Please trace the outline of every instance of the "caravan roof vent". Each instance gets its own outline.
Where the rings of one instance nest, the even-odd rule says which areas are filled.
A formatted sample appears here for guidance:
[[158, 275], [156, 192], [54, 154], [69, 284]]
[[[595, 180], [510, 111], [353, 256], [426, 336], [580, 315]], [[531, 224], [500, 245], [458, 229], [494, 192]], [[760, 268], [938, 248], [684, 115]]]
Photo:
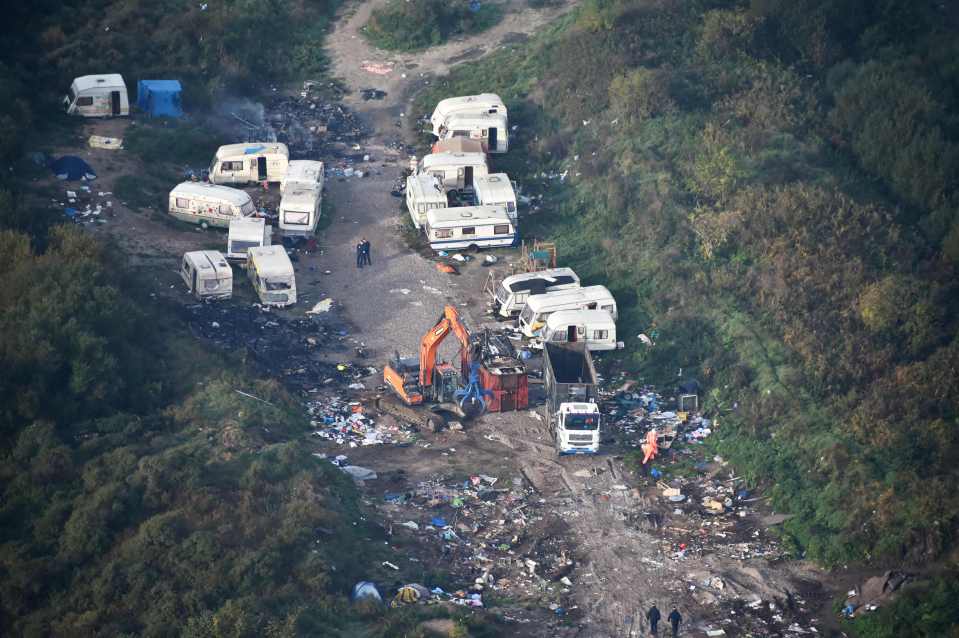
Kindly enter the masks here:
[[490, 176], [486, 179], [491, 183], [495, 183], [500, 181], [500, 178], [497, 176]]
[[462, 211], [461, 213], [461, 217], [466, 218], [470, 218], [474, 215], [471, 212], [467, 211]]

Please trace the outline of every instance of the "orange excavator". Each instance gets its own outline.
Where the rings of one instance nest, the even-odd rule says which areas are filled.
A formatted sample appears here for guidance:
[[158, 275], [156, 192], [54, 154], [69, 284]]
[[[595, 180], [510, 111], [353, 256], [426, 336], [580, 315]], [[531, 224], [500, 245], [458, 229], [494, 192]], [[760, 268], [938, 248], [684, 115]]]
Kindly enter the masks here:
[[[418, 406], [427, 403], [434, 404], [430, 409], [435, 413], [450, 412], [461, 418], [472, 418], [485, 408], [481, 393], [469, 391], [469, 385], [475, 384], [471, 361], [471, 338], [468, 330], [461, 320], [455, 307], [447, 305], [437, 322], [421, 339], [419, 358], [403, 358], [397, 352], [384, 369], [384, 382], [406, 406]], [[447, 362], [437, 362], [437, 353], [441, 344], [450, 333], [455, 334], [460, 343], [460, 369]], [[467, 384], [463, 382], [464, 376], [473, 383]]]

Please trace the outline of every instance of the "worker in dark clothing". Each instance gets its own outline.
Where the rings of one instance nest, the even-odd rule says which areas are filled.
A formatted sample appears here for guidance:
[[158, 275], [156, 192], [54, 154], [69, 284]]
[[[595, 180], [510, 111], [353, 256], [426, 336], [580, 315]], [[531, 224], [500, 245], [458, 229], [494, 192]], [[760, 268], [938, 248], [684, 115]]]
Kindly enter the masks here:
[[682, 621], [682, 617], [677, 608], [674, 607], [668, 617], [668, 621], [670, 622], [671, 626], [672, 634], [672, 638], [676, 638], [679, 633], [679, 627]]
[[658, 629], [658, 623], [661, 618], [661, 614], [657, 607], [655, 603], [654, 603], [645, 616], [650, 623], [651, 629], [651, 635], [657, 635]]
[[356, 245], [356, 262], [357, 268], [362, 268], [364, 264], [365, 258], [363, 241]]
[[363, 259], [365, 264], [370, 266], [372, 265], [371, 254], [371, 244], [368, 239], [363, 238], [361, 245], [363, 246]]

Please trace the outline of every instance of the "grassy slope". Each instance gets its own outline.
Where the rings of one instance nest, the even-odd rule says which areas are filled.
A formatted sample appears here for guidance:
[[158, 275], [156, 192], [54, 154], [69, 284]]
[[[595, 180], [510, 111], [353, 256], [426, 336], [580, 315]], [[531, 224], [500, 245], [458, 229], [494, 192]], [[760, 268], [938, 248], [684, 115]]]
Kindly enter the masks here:
[[[669, 383], [680, 367], [709, 386], [708, 408], [721, 410], [719, 448], [754, 481], [772, 484], [776, 507], [799, 514], [785, 527], [798, 550], [824, 562], [926, 560], [949, 550], [956, 535], [956, 495], [946, 487], [955, 481], [959, 447], [956, 409], [959, 384], [951, 362], [956, 360], [955, 220], [955, 125], [945, 114], [956, 101], [954, 68], [902, 73], [904, 47], [937, 59], [953, 48], [953, 29], [939, 20], [932, 5], [890, 2], [843, 12], [836, 2], [766, 3], [753, 11], [738, 2], [648, 3], [625, 1], [592, 1], [529, 45], [497, 52], [482, 65], [463, 65], [417, 98], [417, 111], [426, 115], [442, 96], [497, 90], [506, 100], [517, 131], [509, 158], [498, 162], [530, 195], [545, 195], [540, 212], [524, 220], [524, 233], [557, 240], [564, 263], [574, 266], [590, 281], [607, 283], [619, 297], [628, 359], [647, 378]], [[655, 348], [645, 349], [631, 336], [654, 328], [660, 336]], [[907, 17], [913, 26], [908, 38], [893, 26]], [[568, 172], [564, 182], [543, 175]]]

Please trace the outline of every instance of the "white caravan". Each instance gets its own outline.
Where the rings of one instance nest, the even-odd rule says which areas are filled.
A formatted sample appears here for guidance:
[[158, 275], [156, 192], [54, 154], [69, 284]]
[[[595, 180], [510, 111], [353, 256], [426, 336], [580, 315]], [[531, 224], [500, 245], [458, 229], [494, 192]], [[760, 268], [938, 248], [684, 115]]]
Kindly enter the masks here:
[[127, 89], [121, 74], [104, 74], [83, 76], [75, 78], [71, 85], [70, 92], [63, 100], [67, 114], [88, 117], [129, 116], [129, 102]]
[[253, 143], [222, 145], [217, 151], [209, 170], [209, 181], [216, 184], [244, 184], [252, 182], [281, 182], [286, 175], [289, 159], [288, 147], [281, 143]]
[[181, 264], [180, 273], [181, 277], [187, 286], [189, 292], [199, 299], [227, 299], [232, 296], [233, 284], [233, 277], [232, 270], [225, 258], [219, 251], [206, 250], [188, 252], [184, 254]]
[[505, 113], [459, 113], [449, 116], [441, 127], [438, 136], [442, 139], [464, 138], [480, 142], [487, 153], [505, 153], [508, 149], [508, 121]]
[[584, 343], [588, 349], [593, 351], [614, 350], [621, 346], [616, 340], [616, 323], [608, 311], [600, 309], [566, 310], [554, 312], [547, 317], [545, 326], [541, 332], [543, 342], [558, 343]]
[[431, 247], [435, 250], [445, 250], [467, 248], [475, 250], [484, 247], [511, 246], [517, 241], [517, 233], [504, 207], [493, 206], [444, 208], [428, 210], [424, 231]]
[[179, 220], [204, 226], [228, 227], [231, 220], [252, 215], [256, 210], [249, 195], [244, 191], [228, 187], [208, 183], [187, 181], [177, 185], [169, 194], [169, 213]]
[[281, 194], [285, 192], [288, 187], [305, 188], [313, 188], [321, 192], [324, 185], [324, 165], [322, 161], [308, 160], [293, 160], [288, 162], [288, 167], [285, 175], [280, 183], [280, 190]]
[[517, 198], [511, 182], [505, 173], [498, 173], [474, 178], [474, 189], [479, 205], [493, 205], [504, 206], [515, 225], [517, 218]]
[[295, 187], [289, 186], [287, 190], [282, 196], [278, 211], [279, 219], [279, 226], [281, 234], [289, 236], [313, 236], [321, 213], [321, 191], [314, 188]]
[[266, 219], [255, 217], [247, 217], [231, 220], [229, 226], [227, 249], [227, 259], [246, 261], [248, 257], [248, 248], [270, 246], [272, 242], [272, 227], [266, 223]]
[[454, 114], [469, 113], [500, 113], [506, 116], [507, 112], [506, 106], [500, 97], [495, 94], [490, 93], [476, 95], [455, 97], [442, 100], [437, 104], [431, 117], [432, 133], [441, 138], [440, 131], [448, 118]]
[[247, 273], [263, 305], [280, 307], [296, 304], [296, 292], [295, 275], [292, 264], [283, 246], [276, 246], [258, 247], [248, 249]]
[[429, 210], [448, 208], [448, 199], [446, 193], [439, 179], [429, 174], [409, 175], [406, 181], [406, 204], [413, 224], [418, 230], [426, 221], [426, 215]]
[[525, 306], [530, 296], [546, 294], [580, 287], [580, 278], [571, 268], [562, 267], [534, 272], [511, 275], [497, 282], [492, 271], [487, 280], [486, 291], [490, 296], [494, 312], [504, 318], [517, 317]]
[[440, 179], [445, 189], [461, 189], [473, 187], [475, 177], [485, 176], [489, 174], [486, 155], [482, 153], [461, 153], [443, 152], [424, 156], [418, 164], [416, 174], [420, 175], [427, 174], [432, 175]]
[[538, 337], [541, 329], [546, 325], [546, 321], [552, 313], [564, 310], [576, 310], [599, 309], [607, 311], [615, 319], [617, 315], [617, 306], [614, 298], [605, 286], [596, 285], [533, 296], [529, 297], [525, 307], [519, 317], [518, 326], [522, 333], [529, 338]]

